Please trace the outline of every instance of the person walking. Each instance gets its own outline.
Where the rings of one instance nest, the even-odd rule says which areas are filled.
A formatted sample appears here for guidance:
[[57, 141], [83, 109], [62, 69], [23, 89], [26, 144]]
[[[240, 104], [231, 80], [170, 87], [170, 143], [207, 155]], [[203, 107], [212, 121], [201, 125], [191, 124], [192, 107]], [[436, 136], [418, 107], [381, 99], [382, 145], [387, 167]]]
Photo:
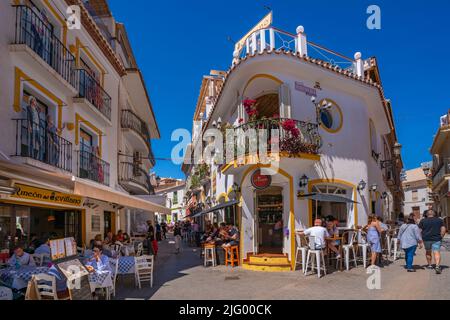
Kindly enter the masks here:
[[423, 242], [420, 229], [419, 228], [415, 221], [415, 214], [411, 213], [408, 218], [405, 224], [401, 226], [399, 231], [398, 238], [400, 242], [401, 247], [405, 252], [406, 268], [407, 272], [415, 272], [415, 269], [413, 267], [413, 261], [418, 245], [421, 250], [423, 246]]
[[363, 229], [367, 229], [367, 239], [371, 247], [371, 266], [375, 266], [377, 260], [378, 254], [382, 254], [381, 242], [380, 235], [383, 231], [380, 223], [375, 214], [373, 214], [368, 217], [368, 225]]
[[181, 248], [181, 228], [177, 221], [177, 223], [175, 224], [174, 231], [175, 245], [175, 249], [177, 254], [180, 252]]
[[443, 220], [437, 217], [436, 216], [434, 210], [428, 210], [426, 218], [419, 223], [419, 227], [422, 232], [422, 238], [425, 245], [427, 264], [427, 269], [433, 269], [432, 263], [433, 255], [436, 264], [435, 267], [436, 274], [442, 274], [441, 263], [441, 256], [440, 252], [442, 243], [442, 240], [446, 233], [446, 228], [445, 228]]

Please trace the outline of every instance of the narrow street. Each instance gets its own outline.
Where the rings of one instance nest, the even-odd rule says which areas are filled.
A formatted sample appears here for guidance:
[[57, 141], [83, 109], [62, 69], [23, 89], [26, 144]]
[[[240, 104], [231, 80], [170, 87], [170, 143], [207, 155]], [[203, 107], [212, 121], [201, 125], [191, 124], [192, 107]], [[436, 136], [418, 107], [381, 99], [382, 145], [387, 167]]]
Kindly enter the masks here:
[[[170, 235], [170, 239], [160, 242], [160, 251], [155, 264], [154, 279], [154, 288], [145, 286], [140, 290], [135, 288], [133, 275], [120, 276], [118, 280], [118, 293], [116, 299], [154, 299], [159, 300], [172, 299], [205, 300], [274, 299], [296, 299], [300, 300], [323, 299], [326, 295], [326, 299], [428, 299], [433, 300], [450, 299], [450, 270], [448, 266], [450, 259], [450, 252], [446, 251], [442, 252], [443, 260], [443, 273], [437, 276], [434, 271], [420, 269], [425, 263], [424, 250], [418, 251], [415, 262], [417, 273], [407, 273], [403, 268], [403, 259], [381, 269], [381, 290], [368, 290], [366, 283], [369, 275], [365, 273], [362, 266], [343, 272], [334, 272], [319, 280], [315, 275], [303, 276], [300, 271], [280, 273], [262, 273], [221, 266], [204, 268], [197, 249], [185, 246], [180, 254], [174, 254], [174, 246]], [[445, 245], [449, 248], [450, 239], [446, 239]]]

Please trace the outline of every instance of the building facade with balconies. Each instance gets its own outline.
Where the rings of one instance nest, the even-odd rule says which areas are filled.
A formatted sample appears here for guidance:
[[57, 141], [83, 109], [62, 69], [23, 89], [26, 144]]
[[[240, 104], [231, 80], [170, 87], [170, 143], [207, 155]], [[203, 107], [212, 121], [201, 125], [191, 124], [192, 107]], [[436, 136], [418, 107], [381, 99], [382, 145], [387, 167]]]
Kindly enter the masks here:
[[441, 118], [440, 126], [435, 136], [430, 152], [433, 157], [433, 167], [431, 171], [432, 188], [436, 209], [439, 215], [444, 218], [447, 217], [447, 227], [450, 214], [450, 121], [450, 109], [448, 113]]
[[[205, 209], [189, 217], [236, 224], [240, 230], [240, 258], [245, 268], [257, 270], [293, 270], [295, 262], [295, 231], [312, 226], [315, 218], [332, 215], [338, 219], [340, 228], [348, 228], [365, 225], [369, 214], [373, 213], [393, 221], [401, 210], [403, 196], [400, 180], [402, 164], [390, 103], [384, 96], [376, 58], [363, 60], [359, 52], [351, 59], [308, 40], [302, 26], [294, 34], [272, 27], [270, 14], [236, 44], [231, 68], [226, 72], [214, 72], [204, 77], [194, 117], [193, 136], [183, 167], [188, 176], [187, 188], [188, 194], [200, 193], [189, 204], [204, 203]], [[254, 258], [258, 254], [277, 254], [285, 256], [285, 261], [277, 267], [258, 264]], [[231, 138], [223, 137], [224, 153], [215, 148], [223, 143], [208, 129], [218, 129]], [[199, 167], [206, 164], [210, 169], [204, 184], [198, 176]], [[196, 150], [202, 150], [200, 158], [196, 156]], [[226, 150], [232, 150], [230, 158]]]
[[[153, 220], [153, 212], [167, 209], [134, 196], [153, 194], [150, 172], [155, 163], [150, 140], [159, 138], [159, 131], [143, 78], [136, 62], [123, 24], [117, 23], [111, 13], [105, 0], [80, 1], [76, 0], [15, 0], [1, 2], [0, 82], [3, 110], [0, 133], [0, 184], [9, 192], [3, 192], [0, 199], [3, 230], [16, 231], [11, 221], [16, 220], [24, 235], [54, 233], [61, 237], [74, 236], [80, 244], [86, 243], [96, 235], [120, 229], [133, 232], [130, 215], [147, 213], [146, 220]], [[72, 28], [67, 21], [72, 12], [68, 7], [73, 5], [78, 6], [80, 15], [80, 29]], [[57, 223], [38, 228], [35, 221], [44, 221], [48, 217], [56, 217]]]

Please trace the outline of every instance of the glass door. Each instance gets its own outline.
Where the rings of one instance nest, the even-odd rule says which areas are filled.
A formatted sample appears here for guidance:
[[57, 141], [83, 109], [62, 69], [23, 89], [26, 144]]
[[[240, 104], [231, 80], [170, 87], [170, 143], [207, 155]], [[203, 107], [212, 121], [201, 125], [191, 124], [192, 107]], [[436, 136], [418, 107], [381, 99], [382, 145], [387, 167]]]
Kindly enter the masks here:
[[283, 254], [283, 212], [284, 207], [283, 204], [282, 187], [272, 187], [266, 190], [256, 192], [256, 226], [257, 250], [258, 253], [262, 253]]

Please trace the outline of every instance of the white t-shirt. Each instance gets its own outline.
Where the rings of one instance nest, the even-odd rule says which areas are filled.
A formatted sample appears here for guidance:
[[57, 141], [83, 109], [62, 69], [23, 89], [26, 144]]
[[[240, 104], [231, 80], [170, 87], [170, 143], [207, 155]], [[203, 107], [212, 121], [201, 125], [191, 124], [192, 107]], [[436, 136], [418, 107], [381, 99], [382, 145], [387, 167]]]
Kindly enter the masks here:
[[322, 248], [322, 249], [326, 247], [326, 242], [325, 238], [330, 237], [329, 233], [328, 233], [327, 229], [321, 226], [314, 226], [304, 231], [305, 235], [315, 237], [315, 242], [316, 248]]

